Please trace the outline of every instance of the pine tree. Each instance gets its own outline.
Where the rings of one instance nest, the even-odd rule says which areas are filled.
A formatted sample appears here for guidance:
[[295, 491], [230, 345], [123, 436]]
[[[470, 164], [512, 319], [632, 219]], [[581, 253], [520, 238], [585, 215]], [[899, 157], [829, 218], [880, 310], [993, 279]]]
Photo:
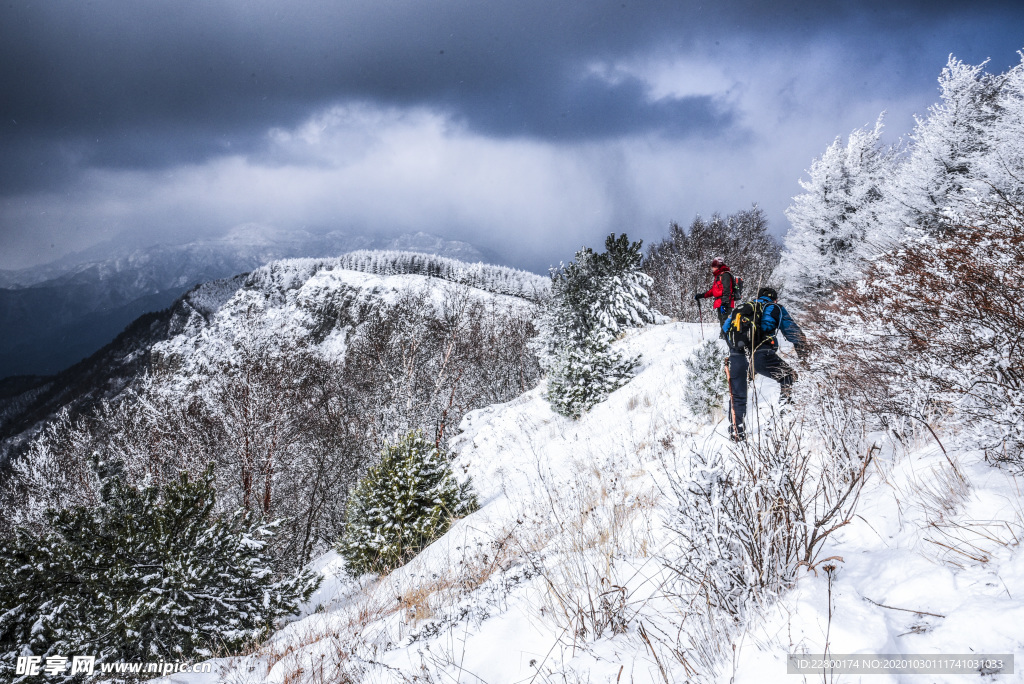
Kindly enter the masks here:
[[696, 350], [692, 356], [683, 361], [688, 373], [684, 390], [684, 402], [694, 415], [701, 418], [709, 418], [715, 409], [723, 407], [723, 399], [727, 389], [725, 369], [723, 362], [727, 352], [718, 340], [708, 340]]
[[796, 308], [805, 308], [825, 298], [839, 286], [853, 280], [870, 253], [873, 231], [879, 223], [878, 212], [882, 207], [884, 180], [891, 155], [879, 145], [883, 122], [880, 117], [873, 129], [853, 130], [845, 146], [838, 137], [821, 157], [812, 163], [808, 180], [799, 181], [805, 192], [797, 196], [785, 213], [792, 225], [785, 239], [785, 252], [780, 263], [780, 270], [785, 280], [786, 295]]
[[577, 419], [587, 410], [601, 401], [612, 392], [625, 384], [632, 376], [640, 359], [625, 357], [622, 353], [611, 348], [611, 337], [606, 330], [595, 330], [578, 344], [564, 349], [556, 370], [549, 379], [548, 397], [553, 409], [561, 415]]
[[610, 347], [614, 337], [628, 328], [653, 322], [654, 314], [650, 307], [648, 289], [652, 278], [640, 270], [642, 242], [631, 243], [625, 234], [618, 237], [614, 233], [605, 240], [606, 251], [600, 255], [587, 246], [576, 253], [574, 261], [552, 272], [552, 294], [538, 323], [540, 334], [533, 347], [538, 354], [543, 369], [549, 373], [548, 398], [555, 412], [576, 419], [616, 389], [628, 381], [639, 362], [637, 358], [628, 358]]
[[412, 432], [398, 443], [385, 448], [381, 462], [370, 470], [350, 494], [347, 506], [347, 523], [345, 531], [337, 546], [339, 552], [346, 561], [349, 573], [356, 576], [369, 572], [385, 573], [408, 562], [425, 547], [446, 532], [454, 519], [467, 515], [478, 507], [469, 480], [460, 484], [454, 476], [447, 458], [435, 445], [425, 440], [420, 432]]
[[642, 241], [630, 242], [628, 236], [624, 233], [617, 238], [614, 233], [608, 237], [605, 244], [606, 250], [601, 260], [603, 269], [603, 285], [605, 289], [598, 301], [607, 318], [602, 323], [612, 334], [618, 334], [628, 328], [642, 326], [655, 320], [650, 304], [649, 289], [653, 279], [641, 270], [642, 254]]
[[987, 194], [988, 185], [978, 172], [979, 161], [995, 152], [987, 135], [987, 130], [991, 124], [1000, 80], [985, 73], [984, 65], [968, 65], [951, 56], [939, 79], [941, 100], [929, 108], [927, 118], [917, 118], [910, 152], [895, 179], [894, 190], [902, 210], [901, 220], [905, 228], [918, 229], [933, 233], [948, 226], [946, 212], [952, 208], [960, 208], [979, 192]]
[[95, 655], [98, 662], [124, 661], [181, 660], [210, 656], [220, 649], [235, 650], [268, 634], [278, 618], [297, 612], [299, 601], [308, 599], [320, 580], [306, 570], [277, 582], [264, 550], [275, 526], [252, 522], [240, 514], [228, 519], [215, 517], [212, 467], [196, 482], [185, 476], [162, 491], [154, 487], [137, 490], [125, 484], [118, 466], [93, 464], [101, 485], [101, 504], [96, 507], [75, 507], [48, 513], [49, 530], [38, 536], [21, 527], [0, 549], [0, 679], [10, 679], [16, 656], [24, 649], [41, 656]]

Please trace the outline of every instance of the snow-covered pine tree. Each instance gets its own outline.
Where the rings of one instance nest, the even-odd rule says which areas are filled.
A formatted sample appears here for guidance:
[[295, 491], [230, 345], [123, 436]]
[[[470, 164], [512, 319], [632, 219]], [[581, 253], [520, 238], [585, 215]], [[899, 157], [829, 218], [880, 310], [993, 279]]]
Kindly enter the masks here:
[[469, 480], [460, 484], [454, 476], [447, 458], [434, 444], [424, 439], [420, 432], [412, 432], [397, 444], [386, 446], [380, 463], [371, 469], [350, 494], [347, 506], [347, 523], [345, 531], [337, 546], [339, 552], [346, 561], [349, 573], [356, 576], [369, 572], [383, 573], [407, 563], [426, 546], [448, 530], [453, 520], [470, 514], [478, 505]]
[[723, 361], [727, 353], [722, 342], [716, 339], [707, 341], [697, 349], [693, 355], [683, 361], [688, 373], [684, 390], [684, 401], [692, 413], [699, 418], [710, 418], [715, 410], [722, 407], [724, 395], [728, 389]]
[[548, 398], [554, 410], [558, 413], [575, 419], [588, 409], [601, 401], [616, 389], [628, 382], [639, 362], [638, 358], [625, 357], [622, 353], [611, 348], [612, 338], [606, 330], [596, 329], [576, 345], [563, 349], [557, 365], [557, 371], [550, 376], [548, 388]]
[[987, 187], [978, 171], [979, 161], [994, 153], [987, 131], [997, 113], [994, 108], [1001, 79], [984, 72], [985, 64], [969, 65], [951, 56], [939, 79], [941, 100], [929, 108], [927, 118], [917, 118], [909, 153], [894, 180], [893, 187], [902, 215], [899, 220], [905, 228], [933, 233], [949, 225], [945, 215], [949, 209], [959, 209], [972, 200], [978, 191], [987, 194]]
[[610, 347], [614, 338], [625, 329], [653, 322], [654, 314], [650, 307], [648, 292], [651, 278], [640, 270], [642, 242], [631, 243], [626, 235], [611, 234], [606, 240], [604, 253], [598, 254], [586, 247], [576, 253], [574, 261], [552, 272], [551, 296], [538, 323], [540, 334], [533, 347], [549, 375], [548, 398], [554, 411], [575, 419], [629, 380], [639, 360], [625, 357]]
[[873, 127], [852, 131], [845, 146], [838, 137], [819, 159], [815, 160], [808, 171], [809, 179], [799, 181], [805, 192], [795, 197], [793, 203], [785, 212], [792, 225], [785, 238], [785, 249], [779, 268], [784, 280], [787, 299], [797, 309], [806, 308], [826, 297], [839, 286], [854, 279], [871, 253], [871, 243], [879, 236], [874, 232], [879, 223], [878, 211], [883, 207], [885, 175], [890, 165], [891, 151], [881, 148], [882, 118]]
[[[38, 656], [96, 655], [98, 662], [194, 659], [213, 655], [216, 649], [236, 649], [267, 634], [278, 618], [297, 612], [299, 601], [307, 599], [319, 584], [319, 578], [305, 570], [278, 581], [264, 550], [275, 526], [251, 522], [240, 515], [226, 519], [213, 516], [215, 495], [212, 468], [194, 482], [185, 475], [162, 490], [155, 488], [136, 489], [124, 483], [120, 467], [95, 462], [93, 468], [101, 483], [101, 505], [72, 507], [49, 514], [49, 530], [39, 536], [19, 527], [14, 538], [0, 543], [0, 680], [12, 680], [15, 657], [25, 649]], [[70, 682], [70, 668], [62, 678]]]
[[627, 236], [624, 232], [617, 239], [614, 233], [606, 239], [603, 259], [606, 272], [604, 281], [607, 291], [599, 301], [599, 305], [603, 305], [607, 318], [606, 328], [614, 335], [632, 327], [638, 327], [654, 322], [654, 315], [650, 305], [649, 290], [652, 278], [641, 270], [642, 256], [642, 241], [630, 242]]

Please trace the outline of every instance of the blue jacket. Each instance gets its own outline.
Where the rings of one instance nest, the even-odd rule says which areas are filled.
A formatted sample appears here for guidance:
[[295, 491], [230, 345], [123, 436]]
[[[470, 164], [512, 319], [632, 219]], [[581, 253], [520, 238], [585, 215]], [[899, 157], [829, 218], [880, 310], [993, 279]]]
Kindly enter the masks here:
[[[802, 354], [807, 348], [806, 338], [801, 329], [782, 305], [774, 302], [769, 297], [762, 297], [754, 301], [765, 304], [759, 325], [761, 332], [761, 341], [758, 345], [758, 350], [777, 349], [778, 345], [775, 335], [780, 331], [787, 340], [794, 345], [798, 354]], [[726, 334], [731, 323], [731, 318], [723, 323], [722, 330]]]

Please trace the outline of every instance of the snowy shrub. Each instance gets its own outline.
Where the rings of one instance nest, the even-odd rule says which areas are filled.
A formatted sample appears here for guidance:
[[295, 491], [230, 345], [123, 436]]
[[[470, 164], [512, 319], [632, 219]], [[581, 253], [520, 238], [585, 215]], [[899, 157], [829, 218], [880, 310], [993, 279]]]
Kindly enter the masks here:
[[687, 229], [674, 222], [670, 225], [668, 237], [650, 246], [642, 268], [652, 279], [649, 289], [652, 306], [663, 314], [687, 321], [697, 321], [699, 311], [692, 297], [696, 291], [706, 291], [711, 283], [708, 271], [711, 260], [722, 255], [734, 274], [744, 279], [746, 297], [754, 294], [759, 287], [768, 284], [772, 273], [779, 261], [780, 245], [768, 231], [768, 222], [763, 210], [756, 206], [751, 209], [737, 212], [724, 218], [716, 213], [707, 221], [698, 215]]
[[725, 394], [728, 390], [724, 363], [727, 353], [723, 345], [717, 340], [708, 340], [696, 350], [693, 355], [684, 360], [684, 364], [688, 371], [684, 392], [684, 400], [688, 409], [698, 418], [710, 419], [714, 411], [722, 408]]
[[831, 438], [827, 433], [833, 427], [842, 435], [845, 426], [830, 424], [837, 416], [822, 411], [818, 427], [824, 438], [813, 449], [802, 442], [802, 432], [790, 425], [773, 424], [748, 445], [735, 451], [691, 451], [689, 461], [672, 483], [678, 504], [672, 526], [680, 536], [681, 557], [672, 564], [682, 583], [682, 591], [714, 611], [742, 619], [753, 606], [772, 600], [792, 582], [800, 566], [815, 567], [821, 546], [830, 533], [851, 521], [864, 482], [865, 472], [878, 448]]
[[308, 598], [320, 581], [306, 570], [277, 582], [264, 551], [268, 538], [275, 533], [274, 526], [251, 523], [243, 517], [219, 518], [213, 515], [215, 495], [211, 469], [199, 480], [190, 481], [185, 475], [161, 491], [156, 488], [134, 489], [124, 482], [119, 468], [95, 464], [94, 469], [101, 484], [101, 502], [95, 507], [78, 506], [50, 512], [49, 531], [39, 536], [21, 527], [13, 538], [0, 542], [0, 679], [11, 680], [16, 655], [26, 648], [38, 656], [92, 654], [101, 662], [119, 661], [184, 660], [213, 655], [216, 651], [237, 649], [268, 634], [276, 619], [296, 612], [299, 602]]
[[611, 461], [605, 460], [606, 454], [587, 453], [574, 461], [570, 478], [554, 473], [546, 463], [537, 463], [539, 479], [532, 494], [536, 497], [517, 516], [526, 523], [518, 528], [521, 537], [516, 542], [532, 569], [544, 582], [545, 590], [537, 607], [540, 620], [551, 621], [557, 632], [567, 636], [576, 645], [627, 633], [636, 626], [638, 585], [632, 582], [637, 568], [631, 561], [649, 555], [650, 549], [656, 545], [651, 517], [660, 497], [638, 480], [621, 476], [629, 456]]
[[446, 532], [454, 519], [467, 515], [478, 507], [468, 480], [460, 484], [454, 476], [445, 454], [417, 432], [408, 435], [396, 445], [387, 446], [378, 465], [372, 468], [349, 495], [345, 532], [336, 547], [347, 563], [348, 570], [354, 577], [370, 571], [383, 573], [407, 563], [426, 546]]
[[538, 322], [539, 336], [533, 345], [543, 369], [549, 373], [548, 398], [555, 412], [576, 419], [629, 380], [639, 361], [610, 348], [614, 337], [627, 328], [652, 323], [654, 318], [646, 291], [651, 279], [639, 270], [641, 259], [641, 242], [630, 243], [625, 233], [617, 238], [612, 234], [606, 240], [606, 253], [598, 254], [589, 248], [577, 251], [574, 262], [552, 272], [552, 293]]
[[962, 435], [969, 447], [984, 449], [991, 459], [1024, 465], [1024, 365], [1021, 344], [1024, 339], [1024, 288], [1019, 277], [1024, 270], [1024, 204], [987, 201], [973, 217], [973, 221], [939, 237], [926, 235], [877, 259], [864, 280], [839, 294], [837, 305], [823, 313], [830, 332], [825, 337], [825, 362], [839, 378], [889, 425], [893, 418], [910, 418], [923, 425], [939, 412], [965, 425]]

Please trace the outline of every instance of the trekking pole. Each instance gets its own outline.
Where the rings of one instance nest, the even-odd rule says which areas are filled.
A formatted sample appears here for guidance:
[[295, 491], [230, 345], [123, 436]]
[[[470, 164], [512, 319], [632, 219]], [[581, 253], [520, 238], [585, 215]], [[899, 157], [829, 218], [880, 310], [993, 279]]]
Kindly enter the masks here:
[[700, 304], [700, 300], [696, 300], [695, 303], [698, 309], [698, 315], [700, 323], [701, 336], [702, 342], [704, 339], [704, 332], [703, 325], [702, 312]]
[[735, 406], [735, 399], [733, 393], [729, 358], [727, 358], [725, 362], [725, 372], [729, 394], [729, 410], [732, 429], [732, 434], [738, 437], [738, 424], [736, 419]]

